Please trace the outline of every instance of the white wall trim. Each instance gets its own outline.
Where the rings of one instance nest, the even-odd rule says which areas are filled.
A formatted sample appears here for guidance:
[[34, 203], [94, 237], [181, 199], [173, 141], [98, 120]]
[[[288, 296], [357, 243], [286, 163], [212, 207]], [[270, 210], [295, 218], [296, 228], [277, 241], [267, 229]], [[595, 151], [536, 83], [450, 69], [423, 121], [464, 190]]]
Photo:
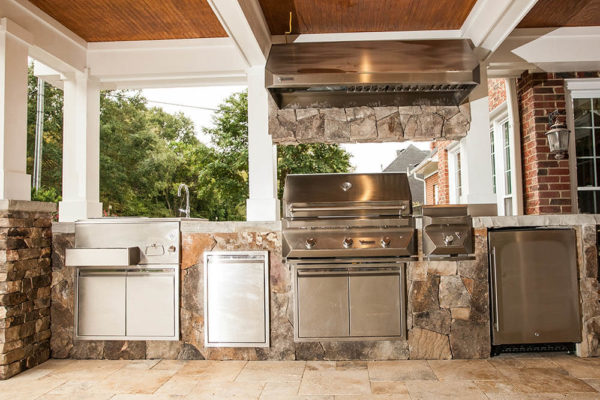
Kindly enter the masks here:
[[513, 161], [513, 174], [512, 178], [513, 182], [513, 210], [516, 215], [524, 215], [523, 182], [521, 144], [521, 133], [519, 113], [518, 102], [518, 94], [516, 84], [516, 79], [510, 78], [505, 80], [506, 93], [508, 110], [508, 119], [512, 130], [511, 139], [511, 146]]
[[566, 89], [572, 93], [570, 95], [571, 99], [576, 98], [600, 97], [600, 78], [580, 78], [576, 79], [565, 79], [565, 85]]

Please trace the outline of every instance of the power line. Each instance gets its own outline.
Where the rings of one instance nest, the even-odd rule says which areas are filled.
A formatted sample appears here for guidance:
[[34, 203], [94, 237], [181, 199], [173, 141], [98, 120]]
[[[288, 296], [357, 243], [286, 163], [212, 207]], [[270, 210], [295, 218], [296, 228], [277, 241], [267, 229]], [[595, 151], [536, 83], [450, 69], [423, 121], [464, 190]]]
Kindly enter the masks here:
[[147, 100], [148, 103], [159, 104], [160, 104], [183, 107], [197, 109], [211, 111], [218, 111], [217, 109], [213, 108], [197, 106], [188, 105], [175, 103], [166, 102], [150, 100]]

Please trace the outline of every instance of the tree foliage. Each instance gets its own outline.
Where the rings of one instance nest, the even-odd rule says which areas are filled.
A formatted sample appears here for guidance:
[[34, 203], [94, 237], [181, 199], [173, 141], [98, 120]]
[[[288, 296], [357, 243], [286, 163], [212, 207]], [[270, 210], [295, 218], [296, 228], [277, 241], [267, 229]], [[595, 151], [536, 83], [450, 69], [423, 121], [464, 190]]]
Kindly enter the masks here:
[[[247, 92], [233, 94], [220, 105], [214, 117], [214, 128], [204, 129], [211, 139], [209, 146], [202, 143], [195, 136], [193, 122], [181, 113], [170, 114], [159, 108], [148, 107], [146, 100], [139, 91], [105, 91], [101, 93], [100, 140], [100, 200], [103, 204], [105, 214], [158, 217], [178, 215], [178, 209], [183, 207], [183, 199], [176, 196], [179, 183], [186, 183], [190, 189], [190, 205], [192, 217], [203, 217], [213, 220], [245, 220], [245, 203], [248, 196], [248, 141]], [[63, 98], [62, 91], [45, 84], [44, 140], [41, 190], [33, 194], [33, 198], [44, 201], [59, 201], [62, 190], [62, 116]], [[293, 173], [341, 172], [350, 170], [349, 154], [335, 145], [312, 144], [293, 146], [278, 146], [278, 174], [280, 195], [286, 174]], [[28, 171], [32, 171], [37, 92], [37, 80], [30, 71], [28, 115]]]

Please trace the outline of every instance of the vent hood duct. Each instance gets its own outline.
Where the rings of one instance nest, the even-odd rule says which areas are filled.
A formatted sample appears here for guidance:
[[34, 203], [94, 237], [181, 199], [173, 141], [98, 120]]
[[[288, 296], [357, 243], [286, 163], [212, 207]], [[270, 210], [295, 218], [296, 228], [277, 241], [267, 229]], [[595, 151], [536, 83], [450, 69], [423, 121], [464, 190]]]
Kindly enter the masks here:
[[480, 82], [479, 63], [470, 40], [454, 40], [329, 42], [280, 44], [272, 45], [266, 67], [266, 86], [279, 108], [305, 108], [401, 106], [427, 105], [432, 106], [453, 106], [461, 104]]

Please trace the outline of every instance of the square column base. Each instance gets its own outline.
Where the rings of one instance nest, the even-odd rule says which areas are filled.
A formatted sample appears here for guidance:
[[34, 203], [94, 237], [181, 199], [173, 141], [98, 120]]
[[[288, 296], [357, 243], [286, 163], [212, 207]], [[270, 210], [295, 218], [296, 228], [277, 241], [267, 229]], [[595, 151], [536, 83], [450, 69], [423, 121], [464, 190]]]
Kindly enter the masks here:
[[70, 201], [68, 200], [59, 202], [59, 222], [73, 222], [79, 220], [90, 218], [97, 218], [102, 217], [102, 203], [98, 202], [93, 202], [82, 200]]
[[4, 171], [0, 173], [2, 174], [2, 189], [1, 198], [13, 200], [22, 200], [31, 201], [31, 175], [20, 172]]
[[256, 198], [251, 198], [246, 201], [247, 211], [247, 221], [278, 221], [280, 218], [280, 200], [273, 198], [268, 198], [264, 199]]

